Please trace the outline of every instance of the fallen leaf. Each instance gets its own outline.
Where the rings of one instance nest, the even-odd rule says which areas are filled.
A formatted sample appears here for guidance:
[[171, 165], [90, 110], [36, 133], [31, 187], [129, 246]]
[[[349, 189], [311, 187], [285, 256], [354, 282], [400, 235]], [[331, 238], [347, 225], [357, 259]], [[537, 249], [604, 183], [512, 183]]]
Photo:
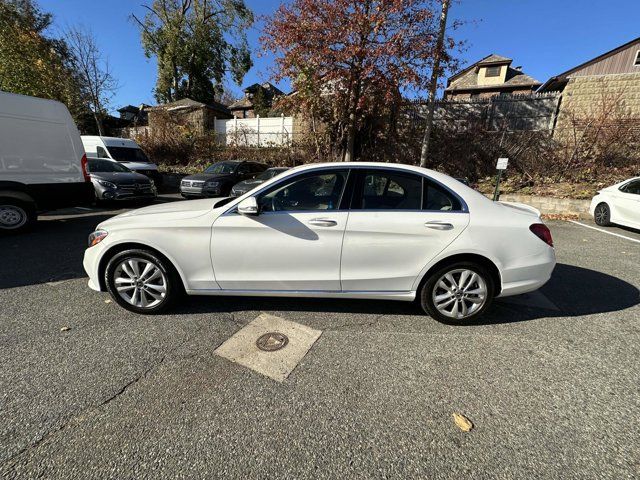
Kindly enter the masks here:
[[462, 431], [467, 432], [474, 428], [474, 426], [472, 422], [465, 416], [459, 413], [453, 413], [454, 422]]
[[67, 326], [64, 326], [60, 328], [60, 331], [63, 332], [71, 330], [71, 327]]
[[112, 302], [110, 301], [112, 300], [108, 299], [103, 302], [106, 304], [108, 304]]

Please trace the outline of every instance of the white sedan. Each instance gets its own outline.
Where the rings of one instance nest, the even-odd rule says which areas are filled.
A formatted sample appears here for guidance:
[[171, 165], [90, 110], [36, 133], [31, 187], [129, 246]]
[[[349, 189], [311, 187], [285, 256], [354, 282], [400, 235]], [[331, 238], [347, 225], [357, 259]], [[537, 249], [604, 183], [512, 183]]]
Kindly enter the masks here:
[[153, 206], [131, 211], [102, 222], [90, 236], [83, 263], [92, 289], [109, 292], [119, 305], [137, 313], [157, 313], [165, 310], [184, 292], [191, 295], [233, 295], [416, 300], [424, 311], [441, 322], [468, 323], [486, 310], [494, 297], [516, 295], [540, 288], [550, 277], [556, 261], [550, 230], [542, 223], [536, 210], [523, 205], [496, 203], [450, 177], [434, 171], [407, 165], [357, 162], [308, 165], [291, 169], [238, 198], [196, 200]]
[[603, 189], [596, 194], [591, 201], [590, 212], [597, 224], [603, 226], [614, 224], [640, 229], [640, 177], [636, 177]]

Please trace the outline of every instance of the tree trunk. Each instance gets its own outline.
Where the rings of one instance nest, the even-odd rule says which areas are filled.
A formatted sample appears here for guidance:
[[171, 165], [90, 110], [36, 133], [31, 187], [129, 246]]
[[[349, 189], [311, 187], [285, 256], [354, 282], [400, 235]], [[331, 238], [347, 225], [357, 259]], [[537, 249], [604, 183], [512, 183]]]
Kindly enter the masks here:
[[358, 79], [355, 84], [351, 95], [349, 121], [347, 131], [347, 138], [343, 161], [347, 162], [354, 161], [354, 153], [357, 117], [357, 110], [360, 97], [360, 80]]
[[435, 52], [433, 68], [430, 83], [428, 95], [428, 100], [427, 115], [425, 125], [425, 130], [422, 143], [420, 162], [420, 167], [426, 167], [429, 153], [430, 142], [435, 106], [435, 99], [437, 92], [437, 88], [441, 59], [446, 27], [448, 11], [450, 0], [442, 0], [442, 7], [438, 35]]
[[104, 136], [104, 129], [101, 116], [96, 112], [93, 113], [93, 114], [95, 122], [97, 127], [99, 137], [100, 136]]

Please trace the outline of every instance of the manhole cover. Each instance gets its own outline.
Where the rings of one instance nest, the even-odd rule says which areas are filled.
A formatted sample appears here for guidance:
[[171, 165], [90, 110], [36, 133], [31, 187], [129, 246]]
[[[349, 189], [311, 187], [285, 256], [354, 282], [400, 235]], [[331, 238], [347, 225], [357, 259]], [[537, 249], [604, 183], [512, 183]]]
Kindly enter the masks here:
[[261, 350], [270, 352], [279, 350], [283, 348], [287, 345], [289, 340], [287, 336], [283, 334], [276, 332], [271, 332], [263, 335], [258, 338], [256, 342], [256, 346]]

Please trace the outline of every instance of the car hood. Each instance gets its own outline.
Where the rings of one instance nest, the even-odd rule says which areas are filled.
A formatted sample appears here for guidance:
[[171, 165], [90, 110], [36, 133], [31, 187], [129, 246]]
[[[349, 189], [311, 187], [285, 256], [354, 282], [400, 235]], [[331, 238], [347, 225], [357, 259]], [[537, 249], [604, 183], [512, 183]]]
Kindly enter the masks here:
[[231, 179], [236, 176], [233, 174], [215, 174], [201, 173], [184, 177], [183, 180], [198, 181], [221, 180]]
[[149, 178], [144, 175], [138, 173], [132, 172], [97, 172], [95, 173], [91, 173], [90, 175], [92, 179], [108, 181], [117, 184], [127, 184], [140, 183], [149, 184]]
[[239, 182], [233, 187], [235, 188], [248, 189], [251, 189], [265, 182], [265, 180], [261, 179], [250, 179]]
[[149, 162], [150, 163], [144, 162], [118, 162], [121, 164], [132, 170], [157, 171], [157, 165], [153, 163]]
[[219, 197], [218, 199], [207, 199], [171, 202], [146, 207], [129, 211], [111, 218], [100, 224], [98, 228], [106, 228], [107, 230], [111, 227], [119, 226], [134, 227], [137, 219], [142, 223], [152, 222], [157, 223], [164, 223], [196, 217], [206, 214], [212, 211], [216, 203], [220, 201]]

